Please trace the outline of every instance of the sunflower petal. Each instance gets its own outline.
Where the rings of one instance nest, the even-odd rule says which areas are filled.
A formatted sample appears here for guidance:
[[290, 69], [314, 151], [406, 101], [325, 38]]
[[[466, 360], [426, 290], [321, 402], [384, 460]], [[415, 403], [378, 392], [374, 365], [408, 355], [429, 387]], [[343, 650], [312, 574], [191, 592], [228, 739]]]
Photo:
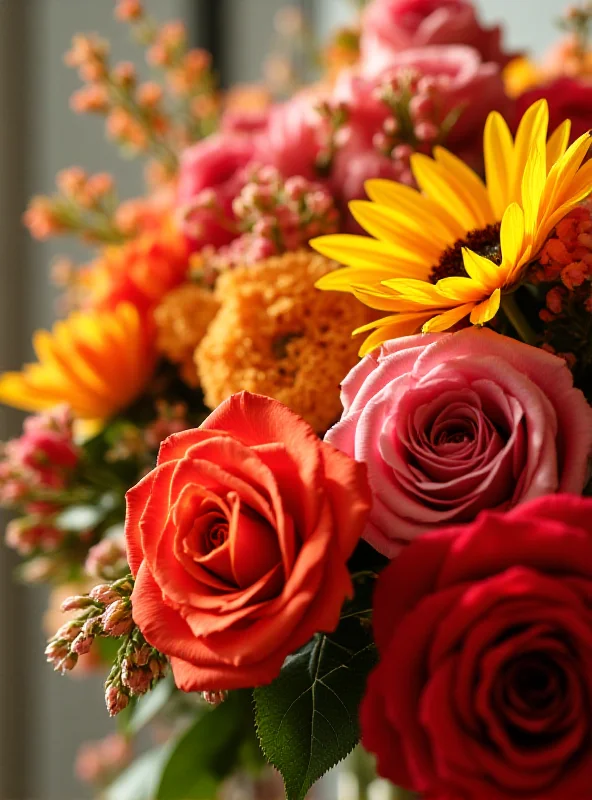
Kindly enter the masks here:
[[464, 230], [457, 220], [448, 211], [437, 204], [433, 200], [410, 186], [386, 179], [371, 179], [365, 182], [364, 187], [369, 198], [376, 203], [399, 211], [414, 218], [420, 224], [436, 231], [444, 244], [453, 244], [455, 240], [464, 235]]
[[500, 231], [500, 240], [502, 256], [502, 265], [507, 269], [511, 269], [518, 265], [526, 250], [524, 213], [521, 207], [516, 203], [512, 203], [507, 208], [502, 219]]
[[[420, 315], [400, 315], [384, 318], [390, 322], [382, 324], [373, 331], [366, 339], [362, 345], [359, 352], [360, 357], [363, 357], [380, 345], [388, 340], [410, 335], [417, 333], [421, 328], [422, 324], [426, 319], [426, 314]], [[363, 332], [360, 328], [358, 332]]]
[[501, 219], [504, 210], [510, 201], [510, 177], [514, 168], [514, 146], [509, 128], [507, 124], [499, 112], [493, 111], [487, 118], [484, 134], [484, 150], [485, 168], [488, 191], [493, 213], [497, 220]]
[[537, 140], [533, 145], [528, 157], [522, 178], [521, 187], [522, 208], [524, 212], [525, 235], [530, 242], [534, 240], [546, 179], [546, 157], [544, 144]]
[[439, 314], [428, 321], [423, 325], [422, 330], [425, 333], [441, 332], [447, 330], [469, 314], [474, 306], [474, 303], [466, 303]]
[[441, 164], [447, 171], [449, 175], [454, 181], [454, 187], [465, 203], [469, 205], [474, 215], [477, 227], [484, 227], [496, 221], [486, 187], [480, 177], [466, 164], [459, 158], [444, 148], [437, 145], [434, 149], [434, 157], [437, 163]]
[[450, 277], [439, 280], [436, 286], [438, 293], [444, 297], [453, 300], [457, 303], [473, 302], [477, 302], [482, 300], [486, 292], [485, 287], [480, 283], [470, 278], [464, 277]]
[[470, 278], [482, 287], [494, 287], [499, 285], [501, 272], [499, 266], [489, 259], [467, 248], [462, 248], [463, 263], [466, 271]]
[[546, 148], [546, 168], [547, 174], [555, 162], [564, 155], [568, 145], [571, 128], [571, 120], [565, 120], [557, 127], [549, 138]]
[[475, 325], [483, 325], [493, 319], [499, 310], [501, 299], [501, 292], [500, 288], [497, 288], [488, 299], [475, 306], [470, 315], [470, 322]]
[[311, 247], [323, 255], [340, 263], [361, 269], [368, 268], [377, 268], [391, 271], [393, 277], [402, 276], [411, 272], [426, 273], [426, 278], [429, 273], [430, 266], [416, 254], [392, 244], [367, 237], [348, 234], [335, 234], [315, 238], [310, 241]]
[[415, 258], [421, 263], [428, 265], [438, 261], [441, 252], [441, 246], [430, 236], [430, 232], [411, 217], [403, 217], [386, 206], [380, 205], [367, 201], [351, 201], [348, 207], [357, 222], [372, 236], [401, 249], [408, 258]]
[[411, 158], [411, 168], [416, 181], [423, 192], [445, 209], [449, 209], [462, 226], [465, 232], [480, 227], [478, 220], [471, 203], [466, 201], [463, 194], [458, 192], [455, 178], [447, 169], [424, 154], [414, 153]]
[[520, 203], [522, 178], [527, 167], [527, 163], [534, 148], [541, 147], [545, 150], [549, 115], [547, 102], [544, 98], [532, 104], [525, 112], [519, 124], [515, 139], [514, 148], [513, 178], [508, 202], [515, 201]]

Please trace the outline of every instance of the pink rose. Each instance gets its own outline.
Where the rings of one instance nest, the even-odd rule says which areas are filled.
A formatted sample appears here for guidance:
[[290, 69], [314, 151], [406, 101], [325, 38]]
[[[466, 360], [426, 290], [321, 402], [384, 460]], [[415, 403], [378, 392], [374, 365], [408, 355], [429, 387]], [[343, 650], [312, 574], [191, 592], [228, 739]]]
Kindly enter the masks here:
[[504, 67], [516, 54], [506, 53], [501, 48], [501, 29], [498, 25], [490, 28], [483, 27], [478, 20], [472, 3], [467, 0], [373, 0], [363, 14], [360, 46], [362, 70], [368, 75], [374, 75], [386, 68], [394, 54], [408, 49], [436, 45], [462, 44], [472, 46], [480, 53], [484, 61], [492, 61]]
[[469, 328], [456, 333], [409, 336], [385, 343], [376, 355], [368, 355], [349, 373], [342, 386], [343, 417], [328, 433], [325, 440], [368, 466], [369, 481], [373, 492], [373, 507], [364, 537], [380, 552], [392, 558], [406, 542], [425, 532], [446, 525], [469, 522], [483, 509], [503, 510], [539, 496], [560, 492], [582, 493], [586, 478], [588, 459], [592, 449], [592, 411], [581, 392], [573, 387], [572, 376], [562, 359], [486, 329]]
[[218, 248], [229, 243], [235, 236], [232, 230], [233, 215], [232, 202], [246, 182], [245, 167], [254, 159], [254, 137], [231, 132], [215, 135], [202, 140], [184, 151], [181, 158], [177, 200], [185, 234], [192, 240], [196, 250], [208, 245]]
[[301, 92], [288, 101], [274, 106], [269, 113], [267, 127], [256, 139], [256, 157], [259, 162], [273, 166], [286, 178], [298, 175], [311, 180], [320, 178], [315, 168], [317, 158], [327, 138], [326, 126], [317, 109], [324, 98], [319, 90], [314, 89]]

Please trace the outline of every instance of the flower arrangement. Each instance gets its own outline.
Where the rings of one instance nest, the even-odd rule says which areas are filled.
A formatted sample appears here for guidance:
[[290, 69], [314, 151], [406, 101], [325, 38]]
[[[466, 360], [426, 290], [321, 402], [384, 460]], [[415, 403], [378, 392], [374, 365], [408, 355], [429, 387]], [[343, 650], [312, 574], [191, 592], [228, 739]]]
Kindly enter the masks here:
[[[24, 220], [34, 237], [74, 235], [95, 247], [87, 265], [56, 264], [66, 317], [33, 337], [37, 361], [0, 377], [0, 401], [30, 412], [21, 436], [3, 445], [0, 463], [0, 502], [14, 512], [5, 541], [22, 555], [21, 576], [30, 583], [49, 581], [66, 617], [47, 645], [46, 658], [59, 672], [105, 669], [107, 709], [120, 722], [117, 734], [81, 749], [77, 771], [108, 799], [173, 800], [251, 797], [280, 798], [303, 800], [319, 779], [361, 743], [376, 759], [377, 774], [407, 795], [439, 800], [588, 798], [591, 784], [592, 564], [592, 205], [590, 4], [567, 11], [565, 38], [542, 66], [506, 51], [500, 27], [485, 28], [469, 0], [371, 0], [320, 54], [324, 68], [316, 83], [299, 85], [288, 59], [273, 55], [273, 86], [219, 91], [208, 53], [188, 47], [183, 25], [152, 20], [139, 0], [118, 0], [114, 11], [142, 44], [160, 80], [140, 82], [132, 63], [110, 64], [108, 44], [95, 36], [76, 36], [66, 60], [84, 82], [71, 100], [74, 111], [104, 116], [107, 133], [126, 153], [146, 157], [146, 196], [120, 203], [112, 177], [73, 167], [59, 174], [54, 196], [33, 198]], [[294, 8], [277, 17], [280, 36], [302, 52], [306, 27]], [[135, 740], [144, 729], [157, 729], [153, 750], [134, 759]]]

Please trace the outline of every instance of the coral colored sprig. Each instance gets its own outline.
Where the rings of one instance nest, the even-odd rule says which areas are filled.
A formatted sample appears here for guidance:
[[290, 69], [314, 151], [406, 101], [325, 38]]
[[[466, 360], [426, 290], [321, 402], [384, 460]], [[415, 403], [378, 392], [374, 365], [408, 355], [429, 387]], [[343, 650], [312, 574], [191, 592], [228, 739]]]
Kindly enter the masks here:
[[122, 640], [118, 654], [105, 685], [105, 698], [110, 715], [115, 716], [127, 706], [131, 697], [145, 694], [164, 676], [168, 662], [164, 656], [147, 643], [132, 619], [131, 596], [134, 585], [134, 579], [129, 575], [111, 584], [101, 584], [95, 587], [86, 595], [73, 596], [65, 600], [61, 607], [63, 611], [78, 611], [77, 616], [63, 625], [49, 641], [45, 653], [48, 661], [55, 669], [63, 674], [75, 668], [81, 655], [88, 653], [97, 637], [109, 638]]
[[34, 197], [23, 217], [23, 221], [34, 238], [44, 240], [54, 236], [67, 235], [80, 235], [87, 243], [121, 243], [127, 238], [124, 230], [119, 226], [115, 217], [117, 205], [117, 197], [112, 176], [104, 173], [89, 175], [80, 167], [71, 167], [60, 172], [56, 180], [58, 191], [55, 195]]
[[210, 53], [200, 48], [189, 48], [185, 24], [180, 21], [173, 21], [160, 25], [148, 14], [140, 0], [122, 0], [117, 5], [115, 14], [118, 19], [131, 24], [134, 38], [146, 48], [146, 59], [149, 65], [162, 70], [170, 96], [169, 100], [173, 108], [171, 120], [175, 137], [179, 145], [186, 145], [202, 138], [215, 130], [218, 121], [219, 103], [217, 92], [217, 82], [212, 69]]
[[128, 61], [111, 67], [108, 61], [109, 48], [107, 43], [95, 36], [76, 35], [73, 40], [71, 49], [65, 54], [65, 64], [76, 69], [86, 85], [72, 96], [71, 108], [78, 113], [93, 112], [105, 115], [107, 134], [132, 154], [144, 153], [152, 156], [160, 162], [169, 174], [173, 175], [177, 168], [177, 156], [167, 136], [172, 123], [162, 108], [158, 94], [145, 88], [145, 84], [138, 86], [135, 68]]

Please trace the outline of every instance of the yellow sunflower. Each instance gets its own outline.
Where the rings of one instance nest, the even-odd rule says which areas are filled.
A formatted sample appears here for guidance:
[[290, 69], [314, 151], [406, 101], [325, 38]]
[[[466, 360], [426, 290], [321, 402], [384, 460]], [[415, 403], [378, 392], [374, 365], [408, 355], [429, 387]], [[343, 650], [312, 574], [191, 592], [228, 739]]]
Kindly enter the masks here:
[[361, 356], [386, 340], [420, 331], [430, 332], [447, 330], [468, 315], [472, 324], [481, 325], [491, 320], [498, 312], [503, 294], [513, 291], [521, 280], [526, 265], [535, 258], [554, 226], [592, 190], [592, 159], [583, 165], [590, 141], [590, 133], [581, 136], [568, 148], [570, 121], [563, 122], [547, 141], [548, 107], [545, 100], [539, 100], [524, 113], [514, 141], [502, 115], [492, 111], [487, 120], [484, 137], [486, 184], [464, 162], [443, 148], [435, 147], [433, 159], [421, 154], [412, 155], [412, 170], [420, 190], [386, 180], [370, 180], [364, 185], [371, 201], [354, 201], [349, 206], [354, 217], [373, 238], [344, 234], [319, 237], [310, 243], [319, 252], [348, 266], [324, 276], [316, 283], [320, 289], [350, 292], [371, 308], [393, 313], [354, 331], [360, 333], [375, 329], [362, 346]]
[[9, 372], [0, 376], [0, 402], [26, 411], [40, 411], [66, 402], [78, 418], [85, 420], [104, 420], [133, 402], [145, 387], [151, 375], [155, 361], [153, 338], [135, 307], [122, 303], [113, 311], [75, 312], [66, 319], [56, 323], [52, 331], [37, 331], [33, 341], [38, 363], [26, 365], [22, 372]]

